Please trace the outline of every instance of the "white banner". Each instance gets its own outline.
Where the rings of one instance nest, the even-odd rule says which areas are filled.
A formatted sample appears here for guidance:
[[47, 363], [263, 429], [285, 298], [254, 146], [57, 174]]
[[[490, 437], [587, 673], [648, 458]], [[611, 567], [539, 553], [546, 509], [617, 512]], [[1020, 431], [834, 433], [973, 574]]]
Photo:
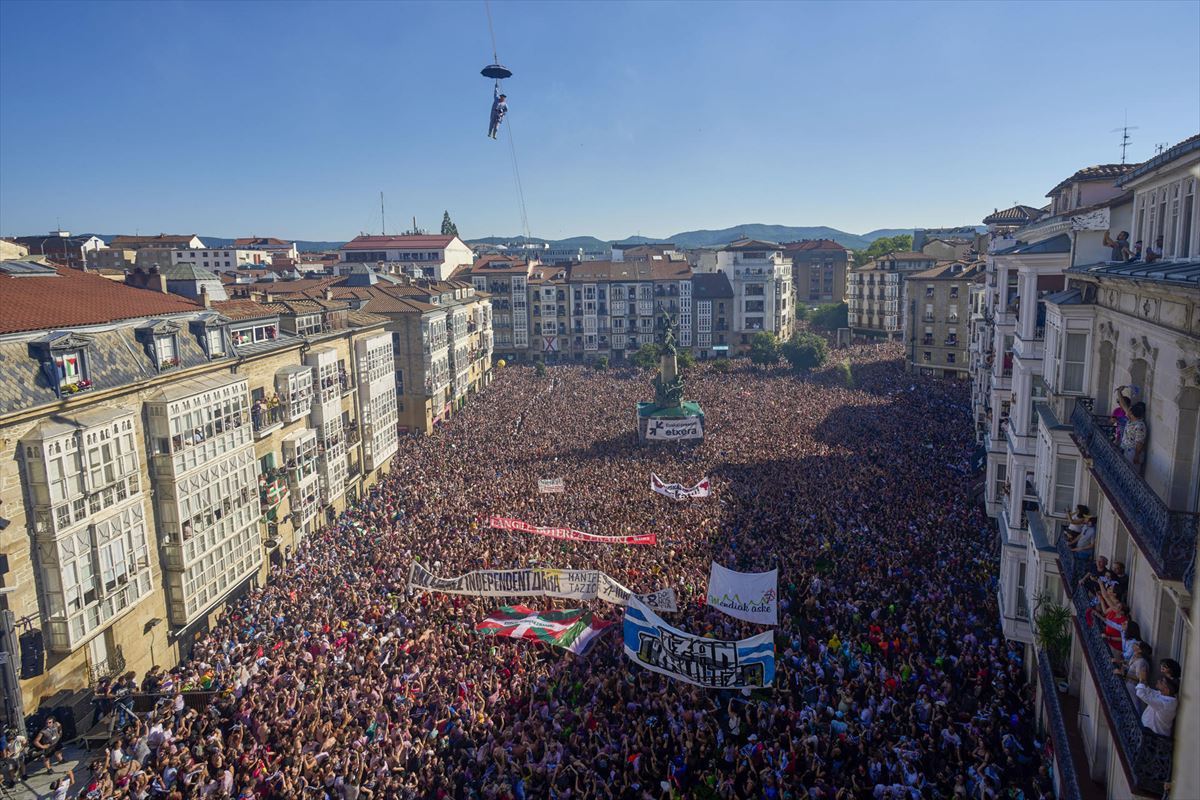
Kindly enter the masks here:
[[738, 641], [724, 641], [695, 636], [670, 626], [644, 604], [633, 597], [626, 608], [623, 627], [623, 646], [627, 657], [644, 668], [691, 684], [708, 688], [753, 688], [771, 686], [775, 674], [774, 635], [771, 631]]
[[735, 618], [756, 623], [772, 625], [777, 624], [777, 569], [760, 573], [744, 573], [733, 571], [713, 562], [711, 568], [707, 603]]
[[[608, 575], [598, 570], [581, 570], [538, 568], [507, 570], [480, 570], [449, 578], [443, 578], [435, 575], [418, 562], [414, 562], [410, 571], [408, 592], [423, 591], [485, 597], [544, 596], [586, 600], [597, 598], [618, 605], [626, 605], [632, 593]], [[662, 589], [651, 593], [635, 595], [648, 606], [662, 612], [677, 612], [677, 601], [674, 589]]]
[[678, 483], [665, 483], [656, 473], [651, 474], [651, 489], [655, 492], [679, 501], [689, 497], [698, 498], [708, 497], [710, 493], [710, 480], [706, 477], [691, 487], [686, 487]]
[[563, 493], [565, 488], [564, 478], [552, 478], [548, 479], [538, 479], [538, 490], [540, 494], [553, 493]]
[[692, 416], [678, 419], [656, 418], [651, 417], [647, 424], [646, 438], [652, 440], [666, 440], [673, 441], [703, 438], [703, 424], [700, 417]]

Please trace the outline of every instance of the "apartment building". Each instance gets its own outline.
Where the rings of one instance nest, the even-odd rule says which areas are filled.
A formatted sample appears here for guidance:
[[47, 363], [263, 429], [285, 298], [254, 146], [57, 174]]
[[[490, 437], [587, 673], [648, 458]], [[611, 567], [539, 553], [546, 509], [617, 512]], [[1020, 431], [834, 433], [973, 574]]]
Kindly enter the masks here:
[[906, 369], [926, 375], [953, 378], [969, 378], [968, 329], [970, 291], [976, 277], [983, 274], [983, 261], [965, 263], [955, 260], [909, 276], [902, 284], [905, 312]]
[[[1193, 137], [1141, 165], [1104, 165], [1080, 171], [1054, 188], [1049, 212], [1019, 228], [990, 256], [984, 325], [993, 329], [992, 345], [1001, 356], [979, 365], [989, 373], [988, 428], [987, 506], [999, 519], [1001, 549], [998, 599], [1006, 638], [1026, 643], [1029, 669], [1037, 676], [1039, 709], [1051, 741], [1060, 796], [1078, 796], [1079, 786], [1093, 783], [1106, 797], [1157, 796], [1196, 797], [1192, 731], [1180, 724], [1196, 718], [1194, 689], [1183, 691], [1173, 739], [1142, 726], [1142, 706], [1113, 668], [1103, 623], [1079, 577], [1086, 564], [1071, 551], [1063, 534], [1069, 510], [1084, 503], [1096, 517], [1096, 554], [1121, 564], [1128, 579], [1127, 604], [1153, 654], [1152, 673], [1168, 658], [1182, 664], [1185, 682], [1195, 683], [1195, 612], [1192, 598], [1200, 507], [1200, 258], [1200, 218], [1195, 201], [1200, 137]], [[1055, 663], [1035, 645], [1034, 625], [1039, 603], [1061, 603], [1073, 612], [1071, 653], [1064, 663]], [[1119, 386], [1136, 386], [1149, 432], [1141, 455], [1123, 447], [1113, 411]], [[1103, 239], [1124, 230], [1141, 239], [1163, 237], [1163, 257], [1153, 261], [1114, 260]], [[1070, 685], [1065, 695], [1058, 690], [1060, 680]]]
[[242, 249], [230, 247], [209, 249], [197, 248], [177, 249], [170, 251], [170, 264], [175, 265], [187, 263], [201, 268], [217, 270], [262, 268], [271, 264], [272, 253], [259, 249]]
[[732, 319], [734, 311], [734, 292], [727, 276], [721, 272], [694, 274], [692, 278], [692, 291], [696, 331], [693, 351], [702, 359], [729, 356], [732, 333]]
[[283, 261], [294, 263], [299, 260], [299, 252], [295, 243], [272, 237], [246, 237], [236, 239], [230, 247], [235, 250], [258, 250], [269, 254], [271, 263], [275, 263], [277, 259]]
[[13, 237], [11, 241], [27, 249], [28, 255], [35, 256], [76, 269], [81, 269], [87, 264], [89, 255], [107, 246], [103, 240], [93, 235], [72, 235], [69, 231], [55, 230], [45, 235]]
[[740, 240], [717, 252], [716, 270], [726, 274], [734, 293], [731, 345], [734, 352], [748, 352], [753, 334], [762, 331], [774, 333], [781, 341], [790, 338], [794, 328], [795, 309], [791, 260], [785, 257], [783, 247], [776, 243], [754, 240]]
[[818, 305], [843, 302], [846, 294], [846, 280], [849, 261], [849, 251], [837, 242], [829, 239], [816, 239], [788, 243], [783, 245], [783, 255], [792, 261], [792, 284], [797, 303], [809, 307]]
[[8, 449], [0, 462], [0, 549], [8, 558], [0, 582], [0, 607], [16, 615], [22, 652], [34, 663], [44, 651], [44, 667], [24, 676], [15, 702], [31, 712], [50, 694], [89, 686], [104, 675], [174, 661], [231, 597], [264, 578], [267, 564], [284, 559], [306, 534], [343, 507], [350, 483], [346, 455], [365, 429], [373, 435], [357, 484], [375, 480], [397, 445], [394, 415], [363, 414], [343, 382], [368, 373], [376, 359], [393, 362], [386, 320], [344, 308], [314, 312], [314, 308], [239, 308], [240, 300], [207, 307], [172, 294], [117, 284], [92, 273], [23, 262], [0, 262], [0, 366], [9, 377], [0, 388], [0, 440]]
[[[491, 325], [496, 356], [514, 361], [530, 360], [536, 356], [551, 357], [561, 352], [555, 332], [546, 332], [551, 338], [550, 342], [542, 338], [542, 327], [555, 331], [557, 326], [553, 324], [554, 316], [550, 313], [554, 304], [543, 301], [558, 295], [555, 290], [545, 299], [540, 293], [548, 280], [565, 285], [565, 271], [557, 268], [541, 267], [538, 261], [514, 256], [485, 256], [473, 264], [461, 266], [454, 274], [454, 279], [470, 282], [477, 294], [486, 293], [490, 298]], [[531, 297], [530, 281], [538, 281], [539, 293]], [[565, 287], [560, 301], [564, 306], [563, 322], [565, 335]], [[543, 326], [543, 313], [547, 319]], [[536, 308], [536, 317], [531, 310]]]
[[442, 280], [449, 278], [458, 268], [473, 264], [474, 254], [470, 247], [456, 236], [428, 235], [361, 235], [339, 248], [339, 257], [342, 262], [384, 264], [384, 270], [393, 274], [405, 274], [415, 278]]
[[902, 286], [905, 276], [933, 268], [936, 263], [934, 257], [918, 252], [897, 252], [877, 259], [859, 268], [851, 270], [847, 278], [848, 323], [852, 334], [893, 339], [902, 339], [905, 323], [905, 310], [902, 301]]
[[194, 234], [184, 235], [161, 233], [157, 235], [118, 235], [108, 243], [111, 248], [137, 251], [146, 250], [161, 250], [170, 251], [182, 249], [195, 250], [206, 249], [205, 243]]

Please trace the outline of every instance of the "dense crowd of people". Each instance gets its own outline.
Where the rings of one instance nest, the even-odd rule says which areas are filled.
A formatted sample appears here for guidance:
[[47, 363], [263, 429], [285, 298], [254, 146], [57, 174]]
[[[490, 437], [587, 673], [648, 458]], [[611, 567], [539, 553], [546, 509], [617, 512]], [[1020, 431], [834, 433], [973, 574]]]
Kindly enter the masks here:
[[[964, 384], [905, 375], [896, 345], [872, 345], [836, 352], [852, 361], [853, 389], [833, 370], [805, 379], [737, 364], [729, 374], [701, 364], [689, 376], [686, 393], [707, 411], [707, 439], [695, 446], [640, 446], [634, 431], [634, 404], [650, 395], [647, 375], [562, 366], [539, 376], [524, 366], [501, 369], [494, 384], [434, 436], [403, 439], [388, 476], [331, 526], [308, 539], [268, 583], [233, 604], [182, 665], [143, 677], [140, 688], [162, 695], [152, 712], [121, 715], [115, 737], [78, 792], [90, 798], [325, 798], [332, 800], [427, 798], [664, 800], [676, 798], [979, 798], [1051, 796], [1018, 648], [1002, 640], [995, 600], [995, 539], [980, 508], [967, 498], [972, 437]], [[780, 568], [775, 685], [759, 690], [706, 690], [643, 670], [625, 659], [616, 625], [581, 656], [532, 642], [475, 634], [474, 624], [507, 599], [405, 592], [415, 559], [442, 577], [477, 569], [540, 566], [601, 569], [636, 592], [675, 588], [681, 609], [666, 620], [688, 632], [735, 640], [764, 630], [704, 605], [710, 561], [743, 571]], [[489, 514], [607, 535], [655, 532], [656, 547], [565, 541], [486, 527]], [[714, 496], [678, 503], [649, 491], [650, 472], [688, 485], [710, 476]], [[587, 605], [617, 623], [624, 609], [608, 603], [525, 598], [518, 601], [541, 608]], [[562, 477], [564, 494], [537, 494], [537, 479]], [[185, 703], [189, 689], [212, 692], [207, 707]]]

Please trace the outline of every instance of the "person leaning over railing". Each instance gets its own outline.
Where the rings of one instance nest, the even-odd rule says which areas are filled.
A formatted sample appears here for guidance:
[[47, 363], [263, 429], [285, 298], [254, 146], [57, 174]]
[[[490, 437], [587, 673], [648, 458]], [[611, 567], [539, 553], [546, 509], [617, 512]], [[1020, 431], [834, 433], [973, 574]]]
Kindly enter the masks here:
[[1136, 688], [1137, 697], [1147, 704], [1142, 716], [1142, 724], [1156, 734], [1163, 736], [1171, 736], [1177, 708], [1178, 680], [1164, 676], [1159, 678], [1155, 689], [1151, 689], [1143, 683], [1139, 683]]

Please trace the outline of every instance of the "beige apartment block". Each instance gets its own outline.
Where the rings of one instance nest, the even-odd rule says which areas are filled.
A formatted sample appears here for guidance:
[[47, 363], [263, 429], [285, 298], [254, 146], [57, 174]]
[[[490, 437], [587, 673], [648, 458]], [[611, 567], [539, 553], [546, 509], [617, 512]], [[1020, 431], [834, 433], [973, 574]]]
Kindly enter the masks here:
[[974, 279], [983, 272], [983, 262], [964, 263], [955, 261], [910, 275], [903, 283], [905, 314], [906, 369], [934, 377], [969, 378], [968, 344], [969, 340], [968, 323], [970, 294]]

